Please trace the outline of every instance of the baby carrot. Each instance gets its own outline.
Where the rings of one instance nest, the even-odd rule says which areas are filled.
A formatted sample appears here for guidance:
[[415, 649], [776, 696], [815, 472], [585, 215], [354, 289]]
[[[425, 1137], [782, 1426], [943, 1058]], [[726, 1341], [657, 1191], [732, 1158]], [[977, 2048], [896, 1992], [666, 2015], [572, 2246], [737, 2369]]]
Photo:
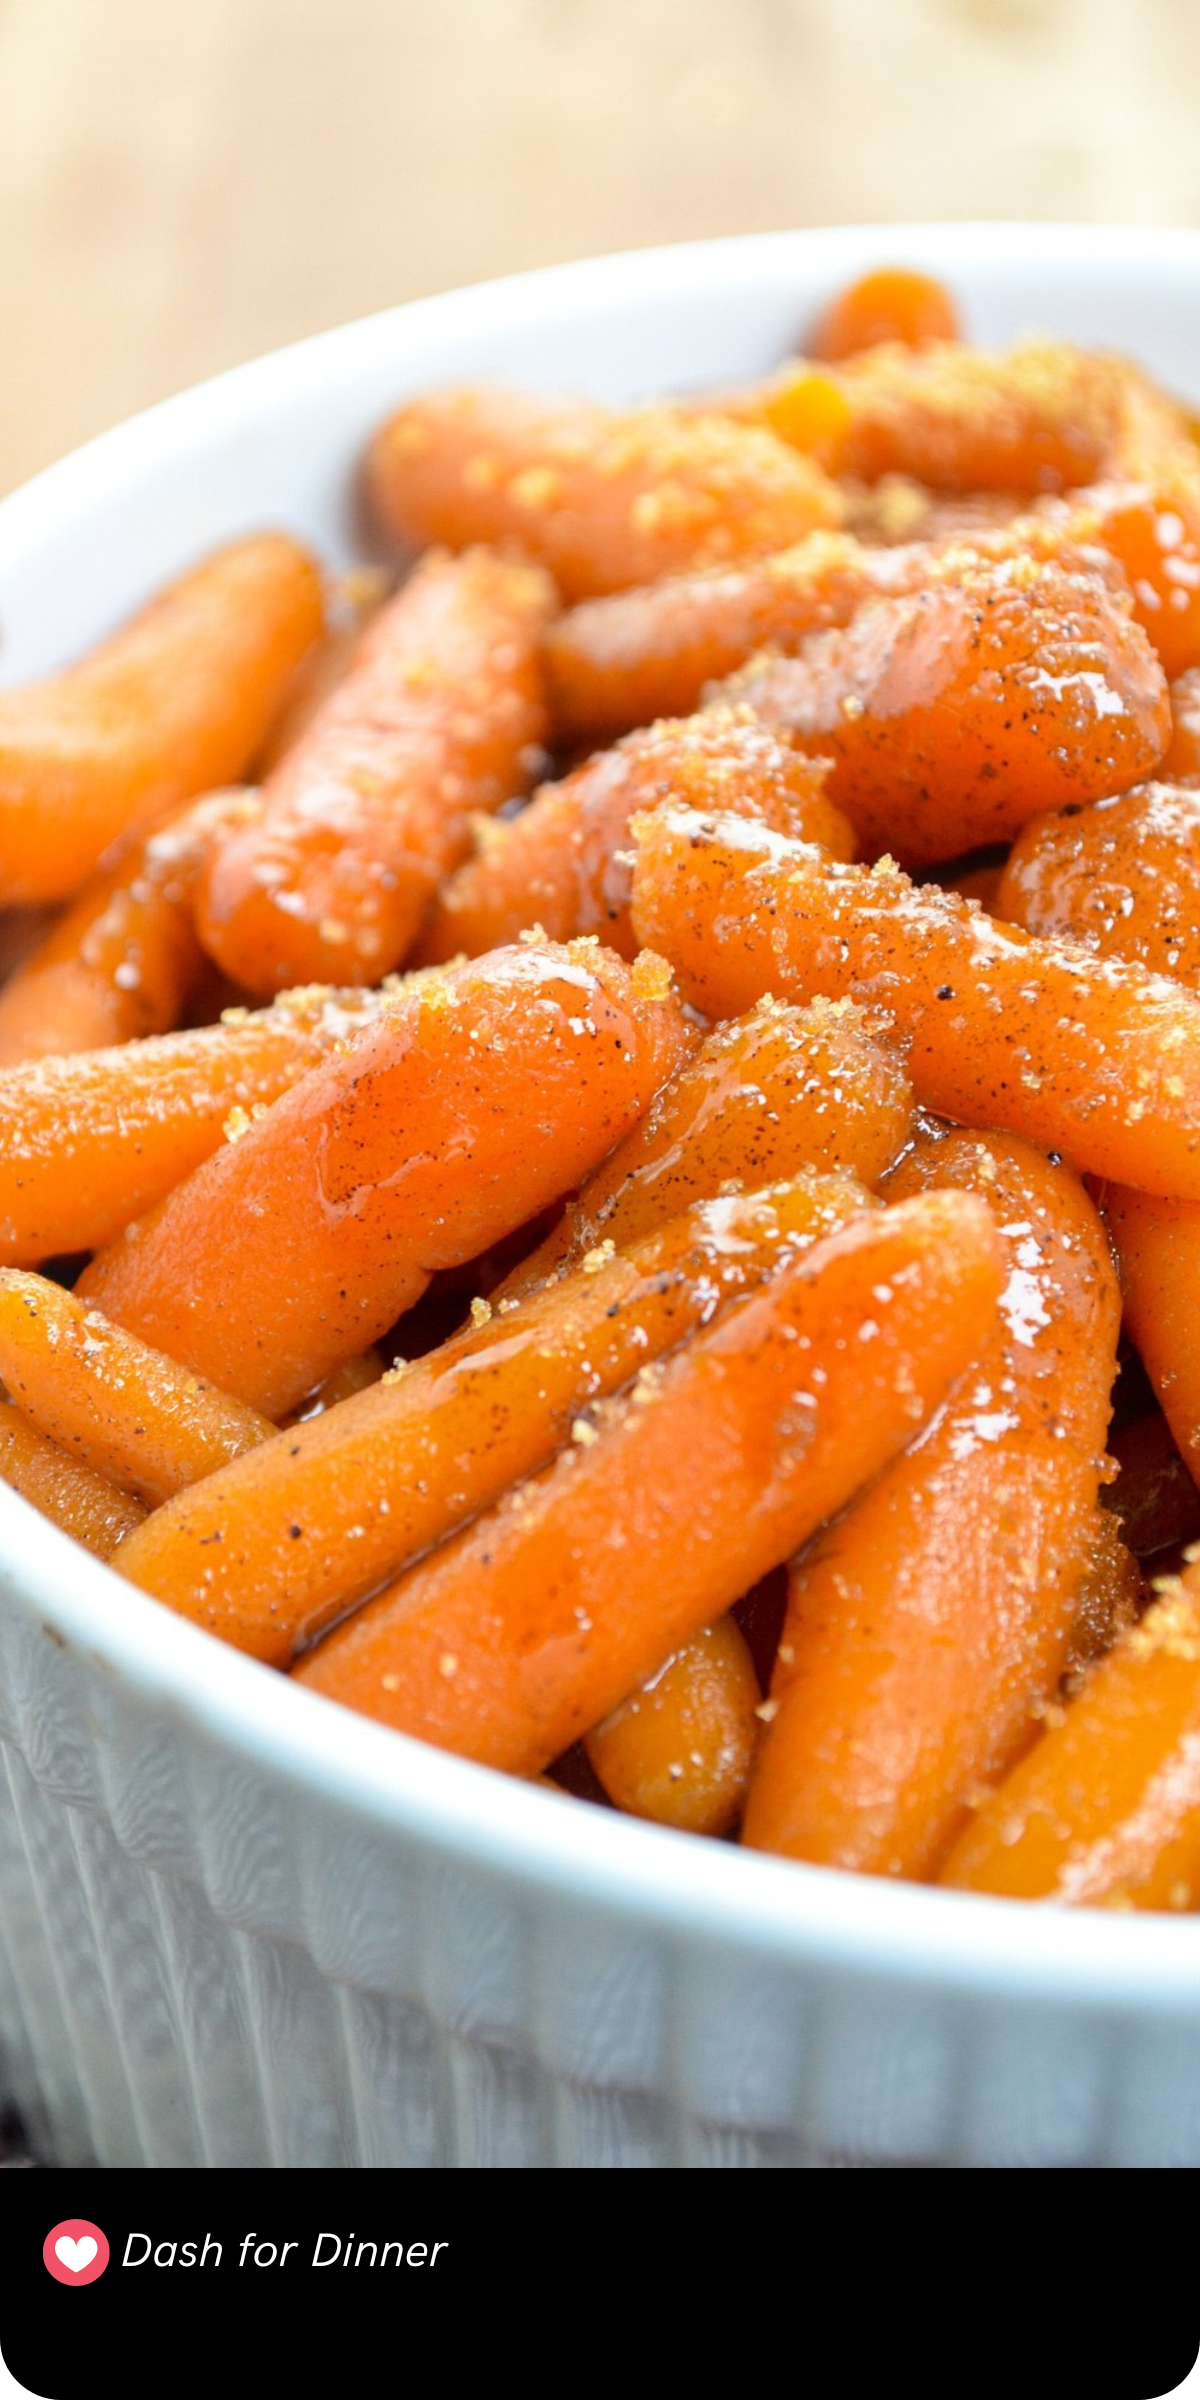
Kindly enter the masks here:
[[597, 1723], [779, 1559], [788, 1555], [912, 1439], [980, 1345], [996, 1303], [1000, 1272], [992, 1223], [982, 1204], [958, 1193], [934, 1195], [850, 1224], [795, 1261], [665, 1363], [649, 1368], [628, 1399], [604, 1403], [587, 1435], [328, 1636], [295, 1670], [305, 1685], [414, 1735], [522, 1775], [536, 1772]]
[[610, 1799], [626, 1813], [694, 1833], [722, 1836], [734, 1828], [742, 1813], [758, 1736], [761, 1692], [748, 1646], [732, 1615], [727, 1613], [679, 1649], [644, 1686], [587, 1735], [587, 1757]]
[[199, 875], [220, 832], [252, 816], [258, 806], [252, 794], [236, 789], [202, 798], [132, 845], [116, 864], [84, 886], [0, 991], [0, 1069], [33, 1058], [101, 1048], [173, 1029], [204, 967], [194, 928], [194, 898]]
[[535, 922], [553, 940], [594, 933], [628, 959], [637, 951], [628, 914], [633, 864], [627, 829], [633, 815], [671, 796], [692, 806], [730, 808], [846, 859], [854, 855], [854, 840], [845, 818], [824, 798], [825, 764], [799, 755], [744, 712], [717, 707], [702, 715], [654, 725], [586, 761], [562, 782], [544, 786], [520, 815], [508, 823], [480, 822], [478, 853], [450, 878], [433, 906], [414, 954], [418, 962], [447, 960], [462, 952], [472, 955], [513, 939]]
[[[825, 453], [834, 471], [872, 482], [887, 474], [899, 473], [939, 492], [1054, 493], [1097, 480], [1115, 437], [1121, 371], [1110, 361], [1052, 341], [1028, 341], [1000, 354], [944, 341], [915, 350], [895, 343], [872, 349], [826, 371], [845, 409], [841, 432]], [[813, 369], [799, 360], [742, 401], [743, 410], [787, 439], [797, 381], [802, 389]]]
[[0, 1072], [0, 1261], [26, 1266], [56, 1254], [101, 1247], [174, 1187], [236, 1131], [380, 1010], [379, 996], [316, 989], [283, 995], [272, 1008], [256, 1012], [235, 1008], [217, 1025], [61, 1059], [40, 1060]]
[[936, 1423], [791, 1569], [789, 1603], [772, 1688], [773, 1714], [752, 1779], [744, 1836], [751, 1846], [858, 1871], [920, 1878], [934, 1872], [980, 1779], [1003, 1769], [1029, 1739], [1036, 1712], [1051, 1699], [1070, 1655], [1081, 1584], [1091, 1565], [1120, 1315], [1119, 1297], [1104, 1230], [1078, 1179], [1019, 1141], [962, 1134], [918, 1145], [889, 1180], [889, 1197], [951, 1187], [987, 1198], [1006, 1257], [1006, 1281], [994, 1330]]
[[860, 1013], [848, 1003], [792, 1007], [764, 999], [739, 1019], [716, 1027], [660, 1091], [643, 1118], [590, 1177], [545, 1241], [504, 1280], [499, 1295], [507, 1299], [530, 1289], [565, 1258], [577, 1258], [602, 1242], [621, 1249], [655, 1231], [686, 1207], [732, 1189], [754, 1189], [811, 1169], [848, 1172], [870, 1187], [891, 1163], [913, 1132], [912, 1088], [896, 1055], [872, 1037]]
[[260, 818], [219, 841], [201, 887], [197, 919], [204, 945], [224, 971], [247, 990], [267, 992], [312, 980], [373, 984], [405, 957], [436, 884], [469, 851], [471, 814], [491, 810], [525, 787], [546, 731], [538, 645], [554, 601], [549, 579], [535, 568], [477, 549], [462, 557], [428, 557], [372, 622], [346, 675], [262, 787]]
[[1109, 1448], [1119, 1472], [1103, 1496], [1119, 1526], [1124, 1541], [1136, 1556], [1144, 1559], [1168, 1548], [1177, 1548], [1200, 1537], [1200, 1494], [1178, 1449], [1164, 1414], [1157, 1410], [1110, 1435]]
[[1057, 517], [1024, 514], [999, 527], [959, 532], [954, 539], [927, 539], [870, 547], [847, 532], [815, 532], [785, 551], [718, 569], [698, 570], [665, 579], [654, 585], [585, 602], [563, 614], [547, 636], [547, 665], [555, 725], [561, 739], [598, 738], [662, 715], [681, 714], [696, 706], [706, 685], [730, 674], [756, 651], [770, 648], [793, 654], [810, 635], [847, 624], [859, 607], [872, 598], [921, 593], [933, 583], [955, 582], [975, 566], [1034, 558], [1106, 578], [1118, 592], [1125, 586], [1105, 548], [1099, 517], [1066, 509]]
[[266, 735], [296, 666], [322, 629], [319, 571], [307, 551], [283, 534], [264, 534], [229, 544], [161, 593], [133, 620], [82, 660], [43, 682], [0, 692], [0, 886], [8, 903], [62, 898], [75, 891], [117, 837], [198, 793], [243, 779]]
[[835, 863], [746, 821], [661, 808], [634, 823], [638, 854], [633, 915], [640, 937], [672, 959], [685, 997], [713, 1016], [733, 1015], [766, 991], [788, 998], [853, 996], [890, 1011], [912, 1043], [906, 1062], [919, 1100], [962, 1123], [1002, 1127], [1072, 1157], [1078, 1167], [1150, 1190], [1200, 1200], [1200, 1001], [1178, 984], [1119, 960], [1097, 960], [1078, 945], [1032, 936], [983, 916], [976, 905], [934, 887], [916, 888], [886, 859], [872, 869]]
[[958, 341], [960, 331], [957, 307], [943, 283], [915, 268], [886, 266], [868, 271], [835, 294], [820, 315], [808, 348], [809, 356], [833, 363], [884, 343], [899, 343], [916, 350], [933, 343]]
[[566, 601], [647, 582], [685, 567], [769, 552], [841, 517], [840, 495], [819, 468], [760, 429], [659, 406], [617, 412], [583, 401], [553, 402], [498, 388], [436, 392], [405, 405], [377, 434], [368, 458], [368, 491], [377, 519], [394, 538], [411, 547], [514, 541], [551, 570]]
[[283, 703], [256, 761], [257, 779], [264, 779], [289, 751], [344, 678], [359, 647], [361, 636], [388, 596], [391, 579], [378, 569], [357, 569], [333, 581], [327, 589], [327, 619], [323, 633], [296, 670]]
[[316, 1068], [86, 1269], [79, 1294], [149, 1343], [271, 1416], [280, 1416], [337, 1365], [374, 1341], [424, 1292], [434, 1271], [473, 1258], [578, 1183], [644, 1109], [672, 1064], [682, 1020], [660, 960], [629, 969], [593, 942], [566, 949], [528, 945], [430, 975], [396, 996], [346, 1049]]
[[145, 1518], [145, 1508], [133, 1495], [118, 1489], [37, 1431], [6, 1400], [0, 1400], [0, 1480], [66, 1533], [102, 1559], [109, 1559]]
[[960, 575], [915, 593], [871, 601], [845, 626], [811, 637], [800, 657], [764, 659], [724, 687], [792, 741], [833, 759], [827, 791], [870, 851], [888, 849], [907, 862], [934, 862], [1013, 835], [1032, 815], [1120, 792], [1152, 771], [1170, 739], [1170, 710], [1163, 672], [1125, 597], [1091, 575], [1072, 573], [1053, 561], [966, 564]]
[[694, 1210], [619, 1258], [598, 1253], [578, 1271], [519, 1304], [493, 1313], [426, 1356], [267, 1445], [156, 1512], [122, 1569], [141, 1587], [245, 1651], [284, 1665], [301, 1642], [551, 1457], [589, 1402], [624, 1385], [646, 1364], [867, 1201], [860, 1188], [841, 1177], [819, 1177], [746, 1200], [722, 1200]]
[[110, 1482], [156, 1504], [213, 1472], [276, 1432], [270, 1422], [130, 1336], [51, 1281], [17, 1270], [0, 1268], [0, 1377], [14, 1404], [38, 1430]]
[[1191, 1567], [1097, 1665], [1082, 1689], [964, 1830], [946, 1862], [940, 1881], [956, 1888], [1071, 1904], [1193, 1911], [1200, 1903], [1200, 1575]]
[[996, 914], [1034, 934], [1072, 936], [1100, 956], [1131, 960], [1200, 989], [1200, 790], [1152, 781], [1080, 811], [1039, 817], [1024, 828], [1011, 852], [997, 893]]

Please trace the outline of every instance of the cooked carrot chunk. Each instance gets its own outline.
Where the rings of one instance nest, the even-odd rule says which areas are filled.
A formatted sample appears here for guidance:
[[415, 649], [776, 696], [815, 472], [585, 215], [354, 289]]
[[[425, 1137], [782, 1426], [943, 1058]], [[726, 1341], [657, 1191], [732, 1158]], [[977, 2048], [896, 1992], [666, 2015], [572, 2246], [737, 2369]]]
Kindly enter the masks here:
[[223, 1389], [278, 1418], [338, 1364], [378, 1338], [425, 1291], [433, 1272], [476, 1256], [580, 1181], [641, 1113], [674, 1063], [681, 1020], [659, 961], [631, 971], [593, 943], [569, 951], [530, 944], [427, 977], [386, 1004], [373, 1023], [226, 1144], [134, 1229], [92, 1261], [78, 1287], [83, 1299]]
[[839, 361], [884, 343], [897, 343], [918, 350], [936, 342], [955, 342], [959, 337], [958, 312], [952, 297], [941, 281], [919, 270], [900, 266], [886, 266], [868, 271], [837, 293], [822, 312], [809, 345], [809, 355], [827, 361]]
[[919, 1100], [963, 1123], [1016, 1131], [1044, 1148], [1064, 1151], [1081, 1168], [1153, 1191], [1200, 1200], [1200, 1002], [1181, 985], [1120, 960], [1097, 960], [1080, 945], [1031, 936], [990, 919], [955, 893], [913, 886], [889, 860], [869, 869], [835, 863], [748, 822], [662, 808], [636, 821], [635, 926], [675, 965], [685, 997], [712, 1015], [733, 1015], [766, 991], [793, 999], [854, 996], [891, 1011], [911, 1043], [907, 1063]]
[[33, 1428], [8, 1401], [0, 1399], [0, 1479], [44, 1516], [100, 1558], [108, 1560], [145, 1518], [145, 1506], [128, 1492], [120, 1490]]
[[515, 541], [550, 569], [567, 601], [648, 582], [686, 567], [764, 553], [840, 520], [840, 496], [821, 470], [762, 430], [657, 406], [618, 412], [578, 400], [558, 403], [492, 387], [430, 394], [403, 407], [377, 435], [368, 458], [368, 491], [379, 521], [397, 540], [412, 546]]
[[1024, 828], [1010, 855], [996, 898], [997, 915], [1038, 935], [1066, 935], [1086, 944], [1097, 956], [1129, 959], [1200, 989], [1200, 790], [1152, 781], [1082, 810], [1040, 817]]
[[611, 1800], [626, 1813], [691, 1832], [719, 1836], [731, 1830], [741, 1817], [760, 1728], [758, 1710], [762, 1695], [749, 1649], [732, 1615], [726, 1614], [678, 1650], [656, 1674], [587, 1736], [587, 1758]]
[[369, 626], [348, 672], [262, 788], [260, 817], [220, 841], [203, 882], [199, 905], [200, 934], [211, 956], [241, 987], [263, 993], [314, 980], [372, 984], [404, 959], [437, 883], [469, 850], [472, 813], [493, 809], [526, 786], [546, 730], [538, 644], [552, 607], [552, 587], [539, 570], [475, 550], [460, 558], [429, 558]]
[[529, 1775], [562, 1753], [875, 1475], [916, 1434], [983, 1340], [1001, 1282], [996, 1240], [986, 1208], [966, 1195], [947, 1192], [860, 1219], [829, 1237], [637, 1383], [630, 1398], [603, 1404], [583, 1439], [328, 1636], [296, 1671], [307, 1686], [445, 1748]]
[[320, 577], [308, 552], [284, 535], [265, 534], [230, 544], [157, 596], [136, 618], [79, 662], [45, 681], [0, 693], [0, 886], [7, 904], [63, 898], [77, 889], [115, 839], [202, 791], [243, 780], [261, 746], [298, 663], [322, 630]]
[[657, 724], [583, 764], [562, 782], [544, 786], [520, 816], [504, 824], [481, 823], [478, 853], [450, 879], [433, 907], [414, 955], [418, 962], [442, 961], [509, 942], [534, 923], [552, 940], [594, 933], [628, 959], [637, 948], [628, 913], [633, 864], [628, 832], [631, 816], [667, 798], [731, 809], [846, 859], [855, 855], [849, 824], [824, 796], [825, 766], [796, 752], [744, 712], [718, 707], [698, 716]]
[[1095, 1668], [1083, 1689], [989, 1801], [985, 1801], [947, 1860], [941, 1881], [959, 1888], [1070, 1904], [1193, 1911], [1200, 1903], [1200, 1574], [1192, 1567]]

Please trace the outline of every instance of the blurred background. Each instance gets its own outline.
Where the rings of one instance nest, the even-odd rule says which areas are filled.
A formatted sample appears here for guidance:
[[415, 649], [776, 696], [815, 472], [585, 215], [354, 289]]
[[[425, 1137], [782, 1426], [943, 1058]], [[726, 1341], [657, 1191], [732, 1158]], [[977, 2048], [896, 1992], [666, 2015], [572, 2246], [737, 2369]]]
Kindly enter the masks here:
[[927, 215], [1200, 222], [1200, 0], [0, 0], [0, 490], [133, 409], [275, 344], [401, 299], [500, 272], [618, 247], [797, 224]]

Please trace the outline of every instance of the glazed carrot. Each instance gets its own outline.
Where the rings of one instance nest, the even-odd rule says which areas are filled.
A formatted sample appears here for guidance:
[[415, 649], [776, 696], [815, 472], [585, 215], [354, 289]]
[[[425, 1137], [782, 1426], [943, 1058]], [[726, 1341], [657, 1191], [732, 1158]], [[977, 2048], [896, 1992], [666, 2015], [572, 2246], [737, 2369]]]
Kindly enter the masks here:
[[869, 271], [835, 294], [820, 316], [808, 347], [811, 357], [836, 362], [883, 343], [899, 343], [913, 349], [959, 340], [960, 330], [957, 308], [945, 286], [933, 277], [913, 268], [886, 266]]
[[0, 1479], [66, 1533], [102, 1559], [109, 1559], [145, 1518], [145, 1508], [133, 1495], [118, 1489], [40, 1434], [6, 1401], [0, 1399]]
[[163, 1501], [274, 1434], [273, 1424], [130, 1336], [52, 1282], [18, 1270], [0, 1268], [0, 1378], [14, 1404], [35, 1428], [106, 1480], [152, 1503]]
[[672, 1066], [682, 1020], [659, 960], [632, 970], [590, 942], [567, 950], [529, 945], [445, 970], [399, 993], [346, 1050], [315, 1069], [85, 1271], [79, 1295], [148, 1342], [270, 1416], [281, 1415], [336, 1366], [378, 1338], [424, 1292], [434, 1272], [476, 1256], [580, 1181], [641, 1113]]
[[319, 1060], [344, 1045], [361, 1024], [379, 1013], [380, 997], [316, 989], [283, 995], [274, 1007], [254, 1013], [237, 1007], [218, 1025], [62, 1059], [41, 1060], [0, 1073], [0, 1262], [27, 1266], [56, 1254], [103, 1246], [160, 1199]]
[[633, 864], [627, 828], [634, 814], [672, 796], [694, 807], [729, 807], [843, 858], [854, 857], [854, 840], [846, 820], [824, 797], [825, 765], [797, 753], [743, 713], [718, 707], [703, 715], [656, 724], [584, 763], [562, 782], [545, 785], [516, 819], [504, 823], [480, 822], [478, 853], [449, 879], [430, 912], [414, 955], [419, 963], [475, 954], [514, 938], [535, 923], [553, 940], [594, 933], [628, 959], [637, 951], [628, 913]]
[[1162, 1413], [1157, 1411], [1111, 1434], [1108, 1446], [1119, 1470], [1116, 1480], [1102, 1496], [1120, 1526], [1122, 1537], [1136, 1556], [1145, 1558], [1165, 1549], [1178, 1547], [1200, 1538], [1200, 1496]]
[[743, 1809], [760, 1725], [757, 1712], [762, 1697], [749, 1649], [732, 1616], [728, 1613], [680, 1648], [634, 1696], [624, 1702], [588, 1735], [585, 1746], [591, 1764], [610, 1798], [626, 1813], [686, 1831], [720, 1837], [736, 1826]]
[[378, 569], [360, 568], [331, 582], [326, 595], [327, 620], [323, 633], [296, 670], [286, 696], [256, 762], [259, 780], [270, 774], [306, 730], [316, 714], [342, 682], [357, 652], [362, 635], [388, 596], [389, 579]]
[[1093, 1672], [1081, 1691], [964, 1831], [946, 1862], [941, 1881], [959, 1888], [1070, 1904], [1189, 1910], [1200, 1904], [1200, 1577], [1194, 1567], [1168, 1591]]
[[1171, 1200], [1113, 1184], [1105, 1186], [1100, 1197], [1118, 1256], [1128, 1333], [1139, 1352], [1180, 1453], [1194, 1480], [1200, 1484], [1200, 1346], [1196, 1341], [1197, 1307], [1200, 1303], [1200, 1208], [1195, 1199]]
[[[834, 471], [871, 480], [897, 472], [939, 492], [1028, 494], [1061, 491], [1096, 481], [1115, 439], [1121, 373], [1111, 361], [1050, 341], [1028, 341], [999, 354], [946, 341], [915, 350], [896, 343], [867, 351], [828, 371], [845, 409], [843, 429], [822, 454]], [[743, 398], [745, 412], [787, 439], [796, 399], [813, 370], [800, 360]]]
[[645, 1365], [867, 1201], [859, 1186], [828, 1176], [694, 1210], [620, 1258], [595, 1254], [579, 1271], [518, 1305], [490, 1314], [438, 1349], [263, 1448], [156, 1513], [122, 1569], [142, 1588], [243, 1649], [279, 1665], [327, 1622], [552, 1457], [592, 1400], [625, 1384]]
[[1132, 960], [1200, 990], [1200, 790], [1152, 781], [1079, 812], [1040, 817], [1023, 829], [1010, 855], [997, 896], [997, 914], [1037, 935], [1065, 935], [1083, 942], [1099, 956]]
[[1055, 562], [967, 564], [960, 575], [920, 592], [866, 603], [847, 626], [813, 636], [799, 658], [765, 658], [723, 687], [791, 740], [834, 760], [827, 791], [870, 851], [888, 849], [907, 862], [934, 862], [1011, 836], [1034, 814], [1120, 792], [1152, 771], [1170, 739], [1170, 706], [1161, 667], [1123, 597], [1093, 576], [1070, 573]]
[[1096, 960], [1083, 948], [999, 924], [954, 893], [914, 886], [886, 859], [870, 869], [835, 863], [746, 821], [661, 808], [633, 826], [638, 849], [633, 916], [639, 935], [672, 959], [685, 997], [714, 1017], [735, 1014], [765, 990], [793, 999], [852, 995], [892, 1012], [911, 1042], [906, 1064], [922, 1103], [961, 1122], [1003, 1127], [1072, 1157], [1079, 1167], [1151, 1190], [1200, 1199], [1200, 1002], [1178, 984], [1118, 960]]
[[1161, 766], [1163, 777], [1176, 784], [1200, 783], [1200, 668], [1185, 673], [1171, 684], [1172, 731], [1170, 744]]
[[379, 523], [396, 539], [412, 547], [515, 541], [550, 569], [567, 601], [656, 579], [686, 567], [765, 553], [840, 519], [840, 498], [821, 470], [759, 429], [659, 406], [616, 412], [578, 399], [557, 403], [497, 388], [437, 392], [405, 405], [378, 433], [368, 456], [368, 494]]
[[787, 550], [717, 570], [700, 570], [665, 579], [655, 585], [582, 603], [559, 619], [547, 636], [547, 663], [554, 719], [561, 739], [594, 738], [695, 707], [708, 684], [728, 675], [761, 648], [794, 653], [811, 634], [844, 625], [871, 598], [923, 593], [933, 583], [956, 582], [976, 564], [1038, 559], [1099, 576], [1121, 592], [1124, 583], [1103, 543], [1100, 518], [1064, 508], [1055, 518], [1026, 513], [999, 527], [872, 548], [848, 533], [815, 532]]
[[499, 1295], [508, 1299], [531, 1289], [562, 1260], [579, 1257], [602, 1242], [622, 1249], [668, 1223], [677, 1212], [719, 1193], [768, 1185], [809, 1169], [847, 1172], [870, 1187], [891, 1163], [912, 1134], [914, 1107], [911, 1087], [896, 1055], [873, 1038], [860, 1012], [847, 1003], [799, 1008], [763, 1000], [734, 1022], [717, 1027], [663, 1087], [638, 1125], [595, 1171], [542, 1244], [505, 1279]]
[[599, 1721], [774, 1563], [787, 1555], [910, 1441], [980, 1345], [996, 1303], [1000, 1271], [991, 1219], [978, 1201], [943, 1193], [855, 1222], [829, 1237], [640, 1380], [629, 1398], [602, 1404], [587, 1442], [575, 1445], [328, 1636], [296, 1670], [305, 1685], [423, 1739], [518, 1773], [534, 1773]]
[[864, 1872], [922, 1878], [935, 1871], [979, 1781], [1002, 1770], [1029, 1740], [1035, 1712], [1051, 1699], [1071, 1653], [1080, 1586], [1091, 1565], [1121, 1308], [1104, 1229], [1076, 1177], [1017, 1140], [961, 1134], [918, 1145], [888, 1181], [889, 1197], [949, 1187], [986, 1197], [1005, 1251], [1007, 1278], [994, 1331], [936, 1423], [792, 1568], [788, 1608], [770, 1698], [775, 1709], [753, 1775], [743, 1836], [751, 1846]]
[[98, 1049], [174, 1028], [205, 964], [193, 929], [196, 884], [216, 838], [257, 810], [253, 794], [235, 790], [206, 796], [133, 844], [111, 868], [92, 880], [61, 914], [0, 992], [0, 1068], [38, 1057]]
[[371, 623], [344, 678], [261, 789], [262, 817], [219, 842], [201, 887], [197, 918], [203, 944], [227, 974], [247, 989], [265, 993], [311, 979], [372, 984], [405, 957], [439, 879], [468, 853], [472, 812], [493, 809], [525, 786], [546, 731], [538, 645], [553, 604], [552, 586], [540, 571], [482, 550], [457, 558], [429, 557]]
[[141, 614], [76, 664], [51, 679], [0, 693], [0, 886], [7, 904], [63, 898], [78, 888], [116, 838], [198, 793], [243, 779], [265, 737], [296, 667], [322, 628], [319, 572], [307, 551], [283, 534], [264, 534], [229, 544], [153, 599]]

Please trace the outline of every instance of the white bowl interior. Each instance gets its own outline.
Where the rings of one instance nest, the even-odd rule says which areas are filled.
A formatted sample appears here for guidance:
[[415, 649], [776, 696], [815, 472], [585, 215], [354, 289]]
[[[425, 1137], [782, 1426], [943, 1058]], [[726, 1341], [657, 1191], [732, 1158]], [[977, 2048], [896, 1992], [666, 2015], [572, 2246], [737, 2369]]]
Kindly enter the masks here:
[[[1138, 355], [1178, 391], [1200, 394], [1200, 236], [1091, 228], [894, 226], [756, 237], [632, 255], [529, 275], [399, 309], [283, 351], [174, 400], [93, 443], [0, 504], [0, 682], [48, 671], [119, 619], [151, 589], [223, 538], [270, 522], [298, 530], [335, 564], [359, 554], [354, 470], [366, 435], [398, 399], [437, 383], [490, 376], [620, 399], [759, 372], [794, 345], [822, 299], [859, 266], [890, 258], [927, 266], [951, 281], [976, 339], [999, 342], [1035, 329]], [[995, 1993], [1018, 1989], [1100, 2006], [1166, 2010], [1194, 1991], [1200, 1929], [1192, 1922], [1018, 1908], [797, 1867], [673, 1835], [553, 1798], [369, 1726], [231, 1652], [142, 1598], [0, 1489], [0, 1590], [68, 1643], [78, 1643], [152, 1704], [372, 1823], [420, 1833], [431, 1845], [542, 1890], [581, 1894], [628, 1917], [718, 1934], [781, 1959], [836, 1955], [861, 1967]]]

